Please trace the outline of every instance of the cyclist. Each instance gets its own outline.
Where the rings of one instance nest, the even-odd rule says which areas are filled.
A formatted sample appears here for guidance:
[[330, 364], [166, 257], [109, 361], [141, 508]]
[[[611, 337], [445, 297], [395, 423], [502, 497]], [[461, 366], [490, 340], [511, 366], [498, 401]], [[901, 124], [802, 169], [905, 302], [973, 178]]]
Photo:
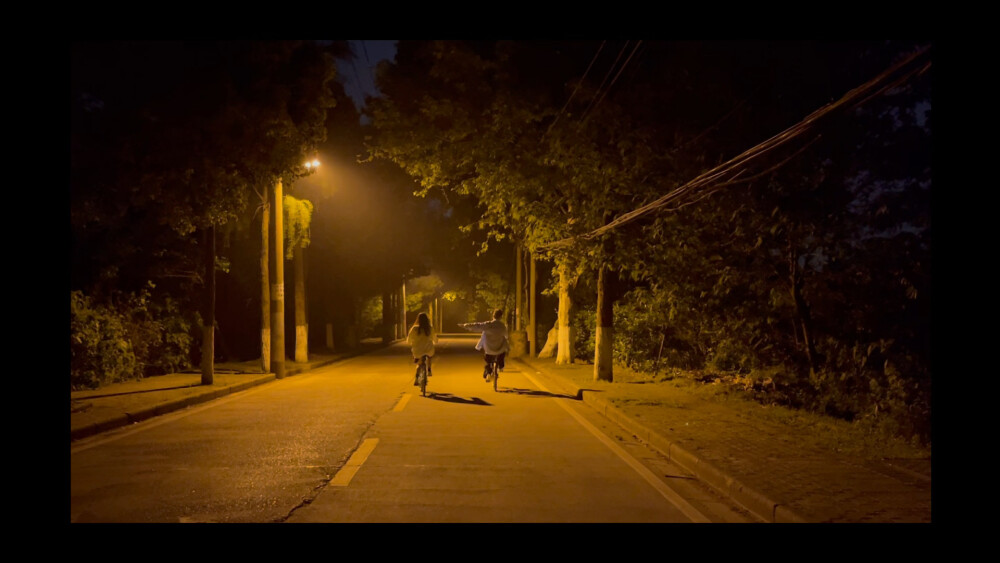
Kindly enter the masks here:
[[[428, 356], [427, 363], [427, 375], [431, 377], [431, 359], [434, 355], [434, 346], [438, 341], [438, 336], [432, 327], [427, 313], [419, 313], [415, 322], [408, 334], [407, 341], [411, 348], [411, 352], [414, 358], [414, 363], [420, 364], [420, 358], [425, 355]], [[414, 386], [418, 386], [419, 365], [415, 374]]]
[[483, 377], [485, 381], [490, 374], [490, 363], [496, 360], [499, 370], [503, 370], [505, 356], [509, 349], [507, 329], [502, 320], [503, 310], [498, 308], [493, 313], [493, 320], [490, 321], [460, 324], [459, 326], [471, 332], [481, 332], [482, 335], [475, 349], [483, 351], [485, 363]]

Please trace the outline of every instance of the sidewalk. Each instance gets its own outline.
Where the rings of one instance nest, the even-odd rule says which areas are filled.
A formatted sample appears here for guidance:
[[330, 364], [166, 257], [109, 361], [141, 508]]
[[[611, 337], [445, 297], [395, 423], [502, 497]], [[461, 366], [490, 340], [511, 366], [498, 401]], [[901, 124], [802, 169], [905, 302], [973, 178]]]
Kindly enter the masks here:
[[823, 429], [787, 427], [715, 401], [700, 399], [671, 385], [594, 382], [592, 364], [556, 365], [553, 359], [517, 358], [534, 376], [557, 390], [579, 398], [656, 449], [683, 468], [765, 521], [780, 523], [931, 523], [931, 459], [870, 460], [817, 446], [816, 433]]
[[[216, 364], [212, 386], [201, 386], [201, 373], [195, 370], [174, 374], [149, 377], [140, 380], [107, 385], [95, 390], [71, 392], [70, 422], [70, 442], [215, 399], [275, 380], [274, 373], [263, 373], [258, 360], [245, 362], [222, 362]], [[286, 361], [286, 378], [384, 347], [381, 343], [364, 343], [354, 351], [331, 354], [311, 354], [308, 362]]]

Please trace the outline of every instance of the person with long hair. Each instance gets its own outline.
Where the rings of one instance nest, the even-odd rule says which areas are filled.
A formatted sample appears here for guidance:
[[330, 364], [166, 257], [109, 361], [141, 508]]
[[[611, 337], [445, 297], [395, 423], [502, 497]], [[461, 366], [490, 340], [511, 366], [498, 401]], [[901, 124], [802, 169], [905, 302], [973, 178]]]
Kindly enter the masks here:
[[[407, 340], [411, 348], [411, 352], [414, 358], [414, 363], [419, 363], [421, 357], [425, 355], [428, 356], [427, 365], [427, 375], [431, 377], [431, 358], [433, 358], [436, 344], [438, 340], [438, 336], [434, 330], [427, 314], [423, 312], [419, 313], [415, 322], [408, 333]], [[419, 365], [415, 377], [414, 385], [420, 385], [417, 376], [419, 372]]]

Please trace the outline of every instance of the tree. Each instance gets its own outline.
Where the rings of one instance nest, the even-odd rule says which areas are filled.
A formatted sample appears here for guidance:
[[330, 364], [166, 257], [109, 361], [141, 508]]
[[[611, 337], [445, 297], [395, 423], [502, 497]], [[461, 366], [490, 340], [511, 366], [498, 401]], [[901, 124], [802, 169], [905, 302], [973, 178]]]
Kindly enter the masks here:
[[[302, 157], [322, 139], [324, 114], [332, 102], [326, 85], [333, 75], [333, 61], [318, 45], [308, 42], [117, 42], [74, 44], [74, 106], [72, 219], [75, 232], [88, 242], [87, 251], [99, 244], [105, 274], [84, 273], [77, 283], [92, 284], [95, 277], [107, 285], [130, 284], [156, 274], [168, 247], [179, 247], [175, 269], [158, 275], [184, 275], [192, 281], [203, 281], [183, 241], [199, 230], [208, 231], [238, 218], [247, 205], [251, 187], [271, 186], [276, 178], [301, 174]], [[125, 254], [114, 242], [130, 231], [152, 230], [170, 243], [150, 248], [156, 237], [131, 238]], [[202, 382], [211, 383], [212, 325], [206, 323], [203, 349], [209, 356]], [[211, 263], [213, 234], [203, 236], [203, 264]], [[130, 265], [129, 255], [147, 255], [151, 264]], [[210, 296], [213, 292], [210, 282], [204, 288]]]
[[[546, 156], [544, 119], [558, 111], [546, 100], [550, 84], [532, 84], [537, 75], [517, 74], [520, 64], [539, 54], [552, 55], [552, 50], [541, 44], [521, 47], [512, 43], [440, 42], [414, 43], [400, 42], [396, 64], [381, 67], [378, 81], [384, 97], [373, 102], [369, 112], [378, 135], [369, 146], [374, 157], [393, 161], [421, 183], [417, 195], [425, 196], [436, 191], [460, 197], [471, 196], [482, 215], [474, 226], [487, 232], [489, 239], [501, 241], [513, 236], [533, 252], [543, 243], [571, 233], [580, 208], [573, 206], [585, 198], [574, 193], [573, 177]], [[567, 276], [573, 275], [570, 256], [558, 255], [556, 261], [567, 264], [559, 270]], [[531, 69], [536, 72], [546, 61], [534, 60]], [[561, 301], [568, 316], [569, 301], [566, 295]], [[561, 285], [566, 292], [571, 284], [568, 277]]]

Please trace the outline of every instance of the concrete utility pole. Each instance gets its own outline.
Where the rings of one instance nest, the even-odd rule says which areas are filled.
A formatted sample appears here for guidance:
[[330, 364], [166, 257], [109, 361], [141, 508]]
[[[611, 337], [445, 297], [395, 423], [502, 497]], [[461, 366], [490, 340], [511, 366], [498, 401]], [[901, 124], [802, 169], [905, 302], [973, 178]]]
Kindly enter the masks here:
[[283, 191], [281, 179], [278, 180], [272, 193], [273, 198], [270, 204], [272, 213], [270, 230], [273, 247], [270, 258], [273, 276], [271, 286], [271, 371], [279, 379], [285, 378], [285, 368], [284, 275], [283, 264], [284, 260], [283, 237]]
[[407, 337], [407, 323], [405, 291], [405, 278], [401, 285], [399, 294], [400, 304], [400, 329], [398, 338], [403, 339]]
[[265, 196], [265, 200], [262, 211], [261, 240], [260, 266], [261, 272], [261, 352], [261, 371], [267, 373], [271, 370], [270, 357], [271, 340], [270, 299], [269, 248], [269, 230], [270, 206], [268, 202], [269, 196]]
[[515, 296], [515, 317], [514, 330], [519, 332], [522, 328], [522, 309], [523, 283], [522, 246], [518, 244], [515, 252], [516, 268], [515, 285], [516, 289]]
[[214, 381], [214, 334], [215, 312], [215, 254], [216, 250], [215, 239], [215, 227], [211, 226], [204, 230], [204, 239], [205, 296], [203, 320], [202, 369], [202, 385], [212, 385]]
[[384, 291], [382, 297], [382, 336], [383, 344], [389, 344], [393, 341], [394, 329], [392, 302], [392, 293], [389, 291]]
[[533, 358], [537, 357], [537, 321], [536, 284], [537, 280], [536, 269], [536, 262], [534, 254], [530, 254], [529, 297], [529, 328], [530, 356]]

